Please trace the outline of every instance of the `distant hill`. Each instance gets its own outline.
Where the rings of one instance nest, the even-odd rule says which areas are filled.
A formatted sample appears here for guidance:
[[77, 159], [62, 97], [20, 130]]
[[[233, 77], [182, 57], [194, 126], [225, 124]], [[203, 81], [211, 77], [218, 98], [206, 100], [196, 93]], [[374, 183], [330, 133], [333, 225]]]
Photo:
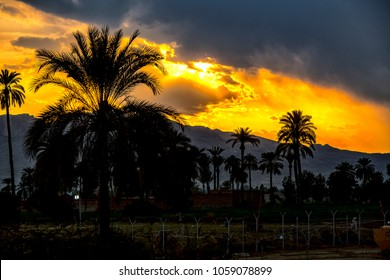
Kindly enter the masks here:
[[[326, 177], [333, 171], [335, 166], [341, 162], [346, 161], [355, 164], [360, 157], [367, 157], [371, 159], [377, 170], [381, 171], [386, 176], [386, 166], [390, 161], [390, 153], [382, 154], [370, 154], [350, 151], [337, 149], [327, 145], [315, 145], [314, 158], [308, 158], [302, 161], [302, 167], [316, 174], [320, 173]], [[226, 141], [230, 138], [231, 132], [225, 132], [218, 130], [212, 130], [208, 128], [199, 126], [192, 126], [186, 128], [185, 132], [195, 146], [206, 149], [215, 146], [222, 146], [225, 150], [222, 155], [226, 157], [233, 154], [239, 157], [240, 153], [238, 145], [232, 148], [230, 143], [226, 145]], [[11, 116], [11, 125], [13, 140], [14, 159], [16, 179], [18, 184], [22, 169], [33, 165], [33, 163], [26, 159], [23, 153], [22, 147], [25, 133], [35, 117], [25, 114]], [[9, 176], [9, 167], [7, 137], [6, 120], [5, 114], [0, 117], [0, 180]], [[277, 143], [271, 140], [259, 137], [261, 143], [259, 147], [254, 147], [249, 144], [246, 145], [246, 153], [251, 153], [260, 159], [261, 153], [275, 150]], [[253, 187], [262, 184], [268, 187], [269, 181], [268, 173], [263, 175], [258, 171], [254, 171], [252, 177]], [[274, 184], [280, 188], [283, 176], [287, 175], [289, 169], [286, 165], [281, 176], [274, 176]], [[222, 172], [220, 181], [228, 180], [228, 173]]]
[[[20, 178], [20, 174], [23, 168], [29, 167], [33, 165], [33, 163], [26, 159], [23, 153], [23, 149], [22, 149], [24, 138], [25, 133], [31, 123], [34, 119], [34, 117], [25, 113], [20, 115], [11, 115], [10, 121], [11, 127], [11, 132], [13, 144], [13, 154], [15, 174], [16, 184], [18, 184]], [[7, 132], [6, 119], [6, 115], [1, 115], [0, 118], [0, 181], [5, 178], [9, 178], [10, 176], [9, 162]], [[4, 186], [0, 186], [0, 188]]]

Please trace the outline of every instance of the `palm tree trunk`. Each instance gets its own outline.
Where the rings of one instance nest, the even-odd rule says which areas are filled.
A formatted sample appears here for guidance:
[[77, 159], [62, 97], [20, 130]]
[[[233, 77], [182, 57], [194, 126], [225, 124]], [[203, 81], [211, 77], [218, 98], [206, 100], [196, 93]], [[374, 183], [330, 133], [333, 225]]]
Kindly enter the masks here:
[[100, 122], [100, 126], [98, 134], [97, 144], [99, 156], [99, 168], [100, 166], [99, 175], [99, 194], [100, 226], [100, 234], [104, 241], [108, 241], [110, 226], [110, 206], [109, 183], [109, 178], [108, 155], [108, 130], [106, 116], [102, 112]]
[[220, 176], [220, 171], [218, 166], [216, 169], [217, 173], [216, 171], [217, 186], [217, 189], [219, 189], [219, 184], [220, 186], [219, 182]]
[[[101, 159], [100, 168], [100, 183], [99, 181], [100, 187], [99, 191], [100, 199], [100, 232], [103, 238], [104, 238], [108, 237], [110, 224], [110, 202], [108, 178], [107, 165], [107, 161], [105, 164], [104, 161], [105, 156]], [[103, 152], [102, 151], [102, 156], [103, 156]]]
[[244, 203], [244, 175], [243, 177], [244, 171], [244, 153], [245, 147], [242, 143], [240, 148], [241, 152], [241, 161], [240, 165], [242, 174], [241, 183], [241, 203]]
[[15, 183], [14, 168], [13, 157], [12, 142], [11, 131], [10, 122], [9, 107], [7, 103], [6, 106], [6, 116], [7, 124], [8, 142], [9, 158], [11, 181], [11, 187], [12, 195], [15, 196]]
[[249, 176], [249, 189], [252, 189], [251, 180], [251, 169], [250, 166], [248, 170]]
[[214, 163], [213, 168], [213, 179], [214, 183], [213, 181], [214, 190], [216, 190], [217, 182], [216, 183], [217, 179], [216, 172], [216, 167]]
[[272, 181], [272, 172], [270, 172], [270, 202], [273, 204], [275, 201], [274, 197], [274, 193]]
[[299, 153], [297, 159], [298, 175], [298, 179], [297, 179], [299, 187], [299, 203], [300, 203], [304, 202], [302, 201], [301, 186], [301, 180], [302, 176], [301, 163]]
[[296, 188], [297, 202], [300, 203], [300, 190], [299, 181], [298, 168], [298, 164], [296, 158], [294, 160], [294, 172]]

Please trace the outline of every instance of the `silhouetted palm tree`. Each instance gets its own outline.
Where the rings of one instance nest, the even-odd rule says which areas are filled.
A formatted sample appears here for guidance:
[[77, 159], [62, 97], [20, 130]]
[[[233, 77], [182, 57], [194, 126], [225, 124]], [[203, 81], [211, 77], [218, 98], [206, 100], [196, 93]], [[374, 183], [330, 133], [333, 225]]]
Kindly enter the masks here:
[[2, 189], [1, 187], [1, 192], [10, 193], [11, 193], [11, 190], [12, 182], [11, 178], [5, 178], [1, 180], [1, 184], [5, 185]]
[[10, 72], [6, 69], [1, 71], [0, 78], [0, 101], [1, 109], [5, 109], [6, 111], [7, 128], [8, 138], [9, 160], [10, 168], [11, 189], [12, 195], [15, 195], [15, 184], [14, 165], [13, 161], [12, 140], [10, 121], [10, 115], [9, 111], [11, 105], [15, 106], [17, 105], [20, 107], [24, 102], [25, 95], [23, 86], [19, 84], [21, 79], [20, 74], [14, 71]]
[[366, 186], [368, 180], [372, 177], [375, 172], [375, 167], [372, 163], [372, 161], [368, 158], [360, 158], [355, 166], [355, 172], [356, 176], [358, 179], [362, 179], [362, 188], [364, 189]]
[[[33, 82], [33, 88], [35, 92], [45, 85], [56, 85], [65, 90], [61, 99], [54, 105], [48, 107], [44, 113], [39, 116], [35, 123], [41, 123], [42, 127], [34, 126], [30, 129], [26, 142], [26, 146], [31, 156], [35, 156], [34, 147], [40, 140], [49, 134], [53, 125], [62, 128], [64, 134], [72, 135], [80, 153], [90, 151], [94, 157], [99, 186], [100, 231], [103, 236], [107, 236], [109, 230], [110, 220], [109, 193], [110, 167], [109, 160], [112, 152], [111, 148], [119, 132], [123, 131], [123, 120], [132, 115], [131, 106], [127, 107], [130, 102], [129, 95], [136, 86], [143, 84], [150, 88], [153, 94], [160, 94], [160, 88], [156, 78], [143, 70], [148, 66], [153, 66], [161, 71], [166, 72], [162, 62], [164, 58], [159, 52], [147, 46], [133, 47], [133, 43], [139, 34], [138, 30], [130, 37], [128, 42], [124, 42], [122, 29], [111, 35], [108, 27], [98, 28], [90, 26], [86, 34], [79, 32], [73, 33], [77, 43], [71, 45], [71, 51], [59, 53], [44, 49], [37, 50], [36, 55], [40, 62], [38, 70], [40, 74]], [[178, 116], [173, 110], [162, 108], [159, 113]], [[141, 102], [138, 106], [152, 106]]]
[[291, 152], [294, 156], [294, 167], [295, 179], [297, 187], [297, 192], [298, 202], [301, 202], [300, 191], [300, 180], [302, 172], [301, 169], [301, 156], [306, 159], [306, 155], [313, 157], [314, 144], [316, 143], [315, 125], [311, 121], [312, 116], [303, 115], [302, 111], [298, 110], [294, 110], [281, 117], [280, 122], [283, 126], [278, 133], [278, 142], [280, 143], [277, 148], [277, 153], [285, 155]]
[[223, 163], [224, 162], [224, 158], [221, 155], [221, 153], [225, 150], [221, 147], [217, 146], [214, 146], [209, 149], [207, 149], [211, 156], [210, 161], [213, 166], [213, 174], [214, 186], [214, 190], [218, 189], [219, 187], [219, 183], [220, 167]]
[[200, 156], [199, 156], [197, 160], [198, 166], [198, 180], [202, 183], [203, 193], [210, 190], [210, 186], [209, 183], [211, 182], [212, 178], [212, 173], [210, 170], [210, 157], [206, 154], [202, 152]]
[[31, 196], [32, 196], [33, 193], [35, 188], [34, 185], [34, 180], [33, 176], [34, 172], [34, 168], [28, 167], [26, 168], [24, 168], [21, 173], [21, 178], [20, 180], [18, 193], [25, 199]]
[[355, 176], [355, 171], [354, 167], [351, 163], [347, 162], [341, 162], [335, 167], [335, 171], [330, 174], [328, 178], [327, 183], [329, 187], [329, 193], [330, 199], [334, 202], [347, 202], [353, 199], [353, 194], [356, 183]]
[[252, 182], [251, 177], [252, 171], [257, 169], [257, 160], [255, 156], [252, 154], [250, 153], [244, 156], [244, 168], [248, 170], [249, 180], [249, 188], [252, 189]]
[[270, 175], [270, 193], [271, 201], [274, 202], [274, 191], [272, 181], [272, 175], [280, 175], [281, 173], [280, 169], [282, 169], [283, 168], [282, 159], [277, 153], [273, 152], [265, 152], [267, 153], [262, 153], [261, 158], [259, 162], [259, 170], [261, 170], [263, 175], [265, 171], [267, 173]]
[[234, 183], [236, 180], [236, 174], [238, 174], [238, 170], [240, 170], [240, 159], [233, 155], [227, 157], [224, 162], [225, 162], [225, 171], [228, 171], [230, 175], [230, 187], [233, 191], [234, 187]]
[[[252, 145], [257, 147], [260, 143], [260, 139], [255, 136], [250, 133], [252, 132], [248, 127], [246, 128], [239, 127], [241, 128], [236, 129], [232, 135], [231, 133], [231, 139], [227, 140], [227, 143], [232, 142], [232, 147], [233, 147], [238, 143], [240, 143], [241, 159], [240, 165], [243, 172], [244, 168], [244, 164], [243, 166], [244, 160], [245, 148], [245, 144], [248, 143], [252, 144]], [[241, 190], [243, 191], [244, 187], [243, 186], [243, 179], [241, 182]]]
[[351, 163], [347, 162], [340, 162], [335, 168], [336, 172], [348, 175], [349, 176], [355, 177], [356, 174], [354, 166]]

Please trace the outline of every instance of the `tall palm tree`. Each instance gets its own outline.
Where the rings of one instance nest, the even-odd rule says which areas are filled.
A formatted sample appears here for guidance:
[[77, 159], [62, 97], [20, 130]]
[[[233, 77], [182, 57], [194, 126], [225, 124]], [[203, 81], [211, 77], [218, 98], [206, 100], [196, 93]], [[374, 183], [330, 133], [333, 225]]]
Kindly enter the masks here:
[[[27, 135], [25, 145], [31, 156], [35, 157], [34, 147], [51, 132], [51, 128], [56, 126], [61, 129], [63, 134], [70, 134], [74, 137], [80, 153], [90, 151], [96, 165], [99, 191], [100, 231], [103, 237], [107, 237], [110, 223], [109, 191], [110, 169], [109, 160], [112, 153], [111, 149], [119, 133], [123, 131], [123, 123], [126, 118], [132, 115], [134, 104], [131, 104], [130, 93], [137, 85], [144, 84], [155, 94], [160, 94], [160, 88], [157, 78], [144, 70], [146, 66], [153, 66], [165, 74], [165, 69], [162, 63], [164, 58], [161, 53], [147, 46], [133, 47], [133, 43], [140, 33], [137, 29], [126, 43], [121, 29], [111, 35], [108, 27], [98, 28], [90, 26], [86, 34], [79, 32], [73, 33], [76, 43], [72, 43], [70, 52], [56, 52], [44, 49], [37, 50], [36, 55], [40, 63], [38, 70], [39, 76], [33, 81], [32, 88], [36, 92], [43, 86], [51, 84], [64, 89], [63, 97], [54, 105], [47, 108], [44, 113], [39, 116]], [[175, 117], [179, 115], [169, 108], [158, 108], [158, 112]], [[148, 106], [150, 105], [138, 102], [137, 106]]]
[[230, 155], [230, 156], [226, 158], [224, 162], [225, 164], [225, 171], [228, 171], [230, 175], [230, 187], [233, 191], [234, 187], [234, 183], [236, 179], [236, 174], [238, 174], [238, 170], [240, 169], [240, 159], [233, 155]]
[[375, 171], [375, 167], [370, 159], [363, 157], [365, 158], [360, 158], [355, 166], [355, 172], [356, 176], [358, 179], [362, 179], [362, 186], [363, 190], [366, 186], [367, 182], [367, 180], [370, 178], [374, 175]]
[[257, 160], [255, 156], [253, 154], [249, 153], [244, 156], [244, 168], [248, 170], [249, 180], [249, 188], [252, 189], [252, 182], [251, 177], [252, 171], [257, 169]]
[[210, 161], [213, 166], [213, 174], [214, 186], [214, 190], [218, 189], [219, 187], [220, 167], [223, 163], [224, 162], [224, 158], [221, 155], [224, 150], [222, 147], [216, 146], [214, 146], [209, 149], [207, 149], [211, 156]]
[[299, 110], [294, 110], [281, 117], [280, 122], [283, 125], [277, 135], [279, 144], [276, 151], [279, 154], [287, 155], [288, 153], [292, 153], [294, 157], [294, 170], [297, 192], [298, 202], [301, 202], [300, 191], [300, 180], [302, 172], [301, 167], [301, 157], [306, 159], [306, 155], [313, 157], [314, 144], [316, 143], [315, 125], [311, 121], [312, 116], [307, 115], [303, 115], [303, 112]]
[[19, 185], [19, 190], [23, 198], [25, 199], [28, 197], [32, 196], [32, 195], [34, 191], [34, 177], [33, 179], [34, 173], [34, 168], [29, 167], [22, 169], [21, 177]]
[[14, 167], [13, 158], [12, 141], [10, 121], [10, 105], [14, 106], [18, 105], [20, 107], [24, 102], [25, 95], [24, 94], [24, 87], [19, 84], [21, 80], [20, 73], [14, 72], [16, 71], [10, 72], [6, 69], [1, 71], [0, 78], [0, 102], [1, 108], [6, 110], [7, 129], [8, 137], [8, 144], [9, 156], [11, 187], [12, 195], [15, 195], [15, 182]]
[[[232, 138], [227, 140], [227, 143], [232, 142], [232, 147], [233, 147], [238, 143], [240, 143], [241, 158], [241, 162], [240, 165], [242, 172], [244, 169], [244, 164], [243, 166], [244, 160], [245, 148], [245, 144], [248, 143], [252, 144], [252, 145], [257, 147], [260, 143], [260, 139], [256, 137], [257, 136], [251, 134], [252, 131], [248, 128], [249, 127], [245, 128], [239, 127], [241, 128], [236, 129], [232, 135], [231, 133]], [[243, 186], [244, 183], [242, 179], [241, 182], [241, 190], [243, 191], [244, 187]], [[243, 192], [242, 195], [243, 197]]]
[[273, 192], [272, 175], [280, 175], [281, 173], [280, 169], [284, 168], [283, 167], [282, 159], [280, 155], [275, 152], [264, 152], [266, 153], [262, 153], [261, 158], [259, 162], [259, 168], [262, 172], [263, 175], [265, 171], [267, 173], [270, 175], [270, 195], [272, 199], [273, 197]]
[[210, 170], [210, 158], [207, 154], [203, 153], [202, 149], [201, 148], [201, 152], [197, 159], [198, 171], [198, 180], [202, 183], [203, 193], [206, 193], [206, 188], [208, 192], [210, 188], [209, 183], [211, 182], [212, 178], [212, 173]]

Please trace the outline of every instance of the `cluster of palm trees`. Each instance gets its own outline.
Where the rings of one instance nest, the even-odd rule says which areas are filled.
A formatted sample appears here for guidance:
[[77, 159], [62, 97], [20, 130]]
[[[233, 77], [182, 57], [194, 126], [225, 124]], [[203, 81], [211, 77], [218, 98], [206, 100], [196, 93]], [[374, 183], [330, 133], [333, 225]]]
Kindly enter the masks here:
[[[344, 203], [353, 202], [377, 202], [383, 201], [390, 202], [390, 178], [385, 181], [382, 172], [376, 170], [374, 165], [369, 158], [364, 157], [357, 160], [355, 165], [349, 162], [342, 162], [337, 165], [334, 170], [329, 176], [327, 182], [329, 195], [329, 199], [334, 202]], [[390, 175], [390, 163], [387, 166], [387, 175]], [[357, 181], [361, 181], [360, 185]]]
[[[270, 177], [270, 182], [271, 198], [273, 190], [272, 176], [281, 174], [284, 158], [288, 161], [290, 174], [289, 178], [292, 183], [292, 167], [294, 164], [294, 170], [297, 198], [300, 199], [300, 183], [302, 175], [301, 158], [306, 158], [307, 155], [313, 157], [314, 144], [316, 143], [315, 127], [311, 121], [311, 116], [304, 115], [301, 110], [296, 110], [283, 115], [280, 121], [282, 127], [278, 134], [278, 140], [279, 144], [275, 151], [266, 152], [261, 154], [261, 158], [258, 162], [256, 158], [253, 154], [245, 154], [245, 144], [248, 143], [257, 147], [260, 143], [260, 139], [253, 135], [249, 128], [237, 128], [226, 143], [232, 143], [232, 147], [239, 143], [241, 158], [238, 158], [232, 155], [224, 159], [221, 154], [225, 150], [220, 147], [213, 147], [207, 150], [210, 154], [210, 162], [213, 167], [213, 176], [211, 179], [211, 172], [202, 172], [202, 175], [207, 174], [210, 176], [201, 176], [200, 180], [203, 186], [213, 179], [214, 183], [214, 189], [218, 189], [220, 185], [219, 182], [220, 166], [225, 163], [225, 170], [229, 172], [230, 176], [229, 187], [233, 190], [235, 182], [239, 184], [242, 191], [244, 188], [244, 184], [249, 178], [249, 188], [252, 189], [252, 182], [251, 178], [252, 171], [257, 170], [268, 173]], [[201, 170], [208, 170], [204, 166]]]

